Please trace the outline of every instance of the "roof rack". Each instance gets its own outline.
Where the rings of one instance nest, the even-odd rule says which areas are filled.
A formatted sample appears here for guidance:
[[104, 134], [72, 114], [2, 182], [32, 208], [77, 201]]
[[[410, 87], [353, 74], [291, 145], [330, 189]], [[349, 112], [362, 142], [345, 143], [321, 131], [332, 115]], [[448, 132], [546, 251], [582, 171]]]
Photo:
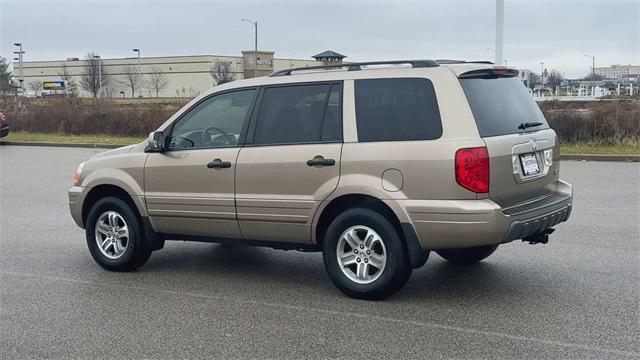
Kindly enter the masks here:
[[291, 75], [294, 71], [324, 70], [330, 70], [347, 68], [347, 71], [353, 71], [362, 70], [361, 66], [376, 65], [387, 65], [408, 64], [415, 68], [438, 67], [439, 63], [433, 60], [395, 60], [393, 61], [379, 61], [367, 62], [349, 63], [314, 66], [293, 68], [280, 70], [272, 73], [270, 77]]
[[487, 64], [493, 64], [495, 63], [490, 61], [484, 60], [480, 60], [468, 61], [464, 60], [444, 59], [437, 59], [439, 60], [434, 60], [439, 64], [445, 65], [448, 64], [463, 64], [468, 63]]

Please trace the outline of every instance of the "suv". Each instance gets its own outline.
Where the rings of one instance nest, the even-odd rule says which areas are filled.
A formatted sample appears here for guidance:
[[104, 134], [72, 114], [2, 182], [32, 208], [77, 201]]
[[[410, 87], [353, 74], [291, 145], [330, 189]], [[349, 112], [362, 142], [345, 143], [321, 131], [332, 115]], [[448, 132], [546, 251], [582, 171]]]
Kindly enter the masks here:
[[187, 240], [322, 252], [327, 273], [337, 287], [351, 297], [379, 300], [401, 289], [414, 269], [424, 265], [431, 250], [455, 264], [473, 264], [491, 255], [499, 245], [519, 239], [532, 243], [546, 243], [553, 226], [568, 219], [572, 204], [572, 186], [559, 179], [558, 138], [513, 70], [486, 62], [440, 61], [425, 60], [345, 64], [282, 70], [267, 77], [244, 80], [221, 85], [189, 102], [142, 143], [101, 153], [79, 166], [69, 196], [71, 213], [76, 223], [86, 230], [86, 240], [92, 256], [103, 268], [120, 272], [136, 269], [147, 261], [152, 251], [163, 248], [165, 240]]

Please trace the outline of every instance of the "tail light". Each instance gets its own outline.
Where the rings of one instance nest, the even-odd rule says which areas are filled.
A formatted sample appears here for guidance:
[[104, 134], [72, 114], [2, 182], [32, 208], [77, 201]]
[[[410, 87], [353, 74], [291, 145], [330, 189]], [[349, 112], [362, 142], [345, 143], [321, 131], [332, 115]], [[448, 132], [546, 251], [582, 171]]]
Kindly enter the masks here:
[[477, 193], [489, 193], [489, 161], [488, 152], [486, 147], [475, 147], [460, 149], [456, 152], [455, 159], [455, 168], [456, 182], [464, 188]]

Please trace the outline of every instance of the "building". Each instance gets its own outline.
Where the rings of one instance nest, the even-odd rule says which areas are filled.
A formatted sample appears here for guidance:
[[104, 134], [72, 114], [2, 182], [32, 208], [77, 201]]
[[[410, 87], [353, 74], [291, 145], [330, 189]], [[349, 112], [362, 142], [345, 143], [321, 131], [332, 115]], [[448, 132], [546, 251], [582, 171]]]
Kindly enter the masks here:
[[[143, 79], [142, 86], [135, 90], [135, 97], [156, 97], [156, 92], [149, 80], [152, 74], [163, 74], [166, 80], [167, 85], [158, 92], [158, 97], [195, 96], [216, 85], [210, 69], [217, 61], [229, 63], [232, 73], [236, 80], [258, 76], [265, 76], [274, 71], [290, 68], [319, 65], [317, 60], [274, 58], [274, 52], [264, 51], [243, 51], [241, 56], [199, 55], [186, 56], [114, 58], [108, 59], [102, 59], [101, 65], [110, 78], [110, 82], [101, 89], [102, 96], [119, 97], [132, 97], [132, 92], [130, 86], [127, 82], [127, 74], [140, 71]], [[26, 90], [35, 92], [40, 83], [67, 80], [76, 84], [79, 96], [92, 96], [80, 86], [82, 75], [87, 73], [89, 61], [82, 59], [70, 58], [66, 60], [52, 61], [36, 61], [23, 63], [24, 75], [24, 86]], [[41, 86], [36, 92], [42, 95], [43, 91]], [[18, 64], [12, 64], [16, 70]]]
[[343, 60], [346, 56], [336, 52], [329, 50], [323, 52], [316, 55], [312, 56], [315, 60], [323, 63], [326, 65], [337, 64], [341, 64]]
[[596, 75], [599, 75], [607, 79], [621, 79], [638, 78], [640, 74], [640, 66], [626, 65], [612, 65], [608, 67], [595, 67], [594, 71]]

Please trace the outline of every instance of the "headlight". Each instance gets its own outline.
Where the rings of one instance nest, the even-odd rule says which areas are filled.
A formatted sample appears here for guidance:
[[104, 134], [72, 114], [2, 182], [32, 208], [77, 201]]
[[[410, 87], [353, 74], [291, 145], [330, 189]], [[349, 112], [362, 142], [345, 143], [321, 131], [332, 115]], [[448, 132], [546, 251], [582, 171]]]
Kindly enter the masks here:
[[544, 162], [546, 167], [551, 167], [553, 160], [553, 149], [546, 149], [548, 150], [544, 150]]
[[75, 185], [79, 185], [80, 183], [83, 167], [85, 163], [83, 163], [85, 162], [81, 163], [77, 169], [75, 174], [74, 175], [74, 183]]

